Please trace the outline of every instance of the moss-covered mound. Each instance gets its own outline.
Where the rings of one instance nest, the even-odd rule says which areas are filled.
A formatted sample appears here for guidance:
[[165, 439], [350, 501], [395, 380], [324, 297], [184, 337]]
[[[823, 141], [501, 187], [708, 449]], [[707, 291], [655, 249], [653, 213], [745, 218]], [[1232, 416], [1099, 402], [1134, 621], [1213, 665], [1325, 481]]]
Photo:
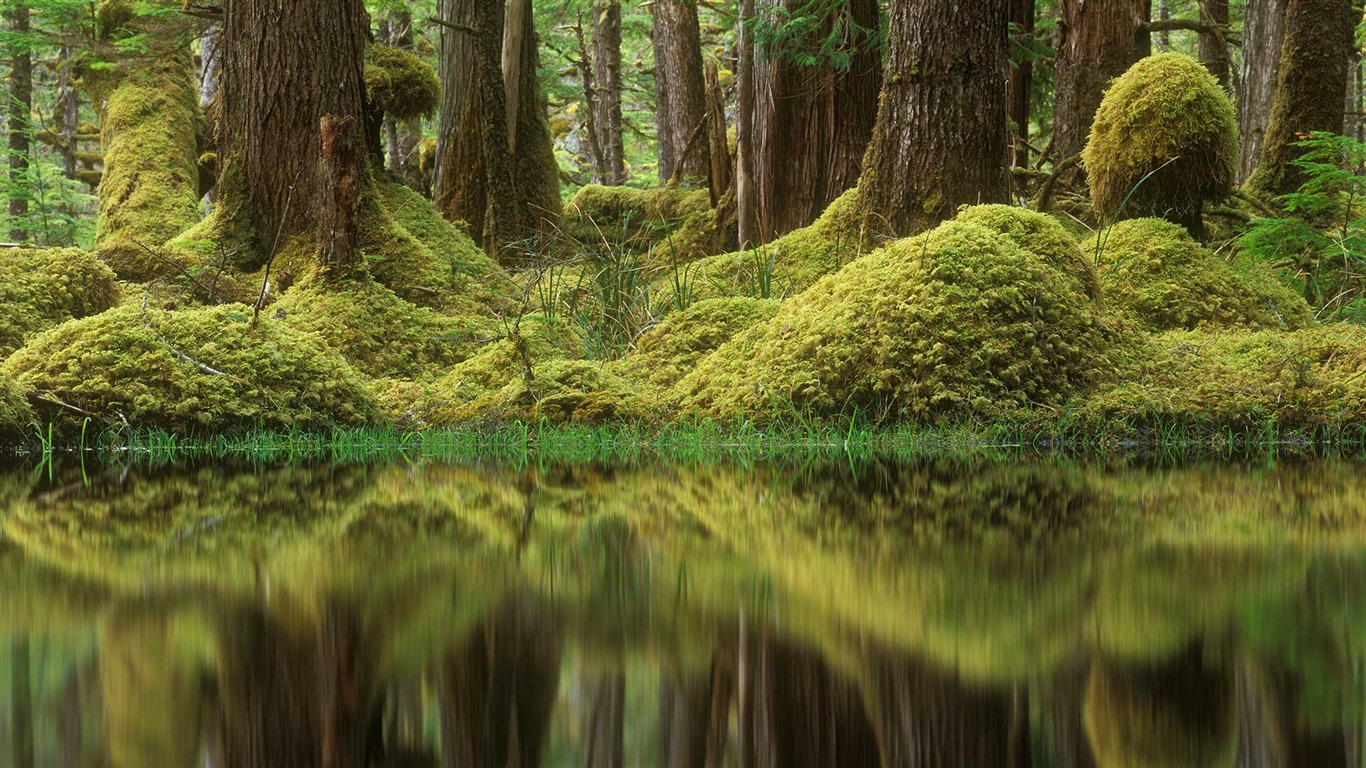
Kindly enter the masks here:
[[1221, 200], [1233, 191], [1239, 150], [1236, 110], [1221, 85], [1200, 62], [1184, 54], [1166, 53], [1142, 59], [1112, 83], [1099, 106], [1083, 156], [1094, 206], [1107, 219], [1122, 209], [1128, 216], [1159, 216], [1199, 229], [1202, 202]]
[[[374, 404], [355, 368], [316, 337], [290, 328], [264, 314], [253, 328], [250, 309], [237, 304], [217, 307], [166, 312], [123, 306], [92, 317], [68, 322], [38, 336], [8, 359], [0, 369], [24, 389], [105, 418], [125, 418], [135, 426], [187, 430], [221, 430], [253, 425], [312, 428], [369, 421]], [[54, 409], [45, 418], [72, 419], [71, 409]]]
[[566, 207], [565, 230], [568, 236], [580, 246], [590, 249], [605, 248], [650, 256], [652, 263], [660, 265], [693, 261], [715, 253], [723, 244], [724, 238], [707, 190], [670, 187], [646, 189], [589, 185], [579, 189]]
[[1149, 330], [1244, 327], [1255, 328], [1299, 329], [1311, 325], [1312, 319], [1307, 303], [1260, 264], [1242, 263], [1235, 268], [1193, 240], [1182, 227], [1157, 219], [1139, 219], [1121, 222], [1083, 245], [1084, 252], [1098, 254], [1100, 282], [1107, 307]]
[[1151, 427], [1169, 423], [1188, 426], [1262, 428], [1270, 421], [1289, 428], [1339, 427], [1366, 424], [1366, 329], [1344, 324], [1331, 324], [1292, 332], [1223, 330], [1170, 332], [1157, 336], [1146, 351], [1114, 380], [1083, 400], [1077, 410], [1084, 423], [1101, 429], [1118, 424], [1127, 427]]
[[25, 430], [34, 418], [34, 414], [22, 392], [4, 373], [0, 371], [0, 445], [16, 438]]
[[383, 45], [372, 45], [367, 49], [364, 73], [367, 94], [372, 107], [397, 120], [403, 120], [429, 116], [434, 112], [440, 101], [440, 83], [434, 69], [411, 52]]
[[900, 241], [855, 261], [784, 304], [773, 319], [737, 336], [706, 359], [674, 389], [685, 410], [716, 416], [773, 413], [775, 404], [828, 414], [853, 407], [869, 412], [928, 422], [1006, 417], [1032, 406], [1057, 404], [1109, 371], [1108, 354], [1118, 341], [1104, 326], [1092, 302], [1045, 261], [983, 225], [951, 221], [922, 236]]
[[960, 221], [979, 224], [1003, 235], [1025, 250], [1038, 256], [1049, 266], [1072, 279], [1071, 288], [1097, 300], [1102, 292], [1092, 261], [1082, 253], [1075, 238], [1052, 216], [1022, 208], [996, 204], [964, 207], [955, 218]]
[[96, 314], [110, 308], [118, 300], [119, 292], [114, 273], [90, 252], [77, 249], [7, 249], [0, 253], [0, 359], [6, 357], [36, 333], [68, 320]]
[[635, 349], [615, 365], [616, 369], [631, 378], [638, 379], [661, 391], [669, 389], [696, 367], [700, 360], [743, 331], [770, 319], [779, 311], [780, 303], [775, 300], [744, 298], [725, 298], [700, 301], [682, 311], [673, 313], [638, 339]]

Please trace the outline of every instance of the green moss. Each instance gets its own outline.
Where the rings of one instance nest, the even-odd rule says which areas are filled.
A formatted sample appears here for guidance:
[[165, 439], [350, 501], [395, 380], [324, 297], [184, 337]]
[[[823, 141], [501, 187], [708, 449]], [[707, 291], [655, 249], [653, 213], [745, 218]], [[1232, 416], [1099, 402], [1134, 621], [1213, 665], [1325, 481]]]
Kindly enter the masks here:
[[1003, 235], [1025, 250], [1036, 255], [1061, 274], [1071, 278], [1071, 289], [1098, 300], [1101, 294], [1099, 281], [1090, 259], [1081, 252], [1076, 240], [1060, 222], [1048, 215], [1012, 206], [992, 204], [962, 208], [956, 220], [979, 224]]
[[1262, 330], [1175, 331], [1160, 335], [1113, 381], [1078, 402], [1076, 410], [1083, 426], [1103, 427], [1118, 423], [1132, 428], [1163, 424], [1204, 425], [1261, 428], [1271, 421], [1288, 428], [1330, 427], [1366, 424], [1366, 329], [1344, 324], [1330, 324], [1291, 332]]
[[77, 249], [7, 249], [0, 253], [0, 360], [9, 355], [34, 334], [68, 320], [99, 313], [113, 306], [120, 296], [114, 273], [90, 252]]
[[1201, 209], [1204, 202], [1221, 200], [1233, 192], [1239, 149], [1236, 111], [1227, 94], [1205, 67], [1189, 56], [1168, 52], [1142, 59], [1111, 84], [1098, 109], [1083, 156], [1094, 206], [1107, 219], [1124, 207], [1125, 216], [1160, 216], [1190, 227], [1196, 236], [1202, 236]]
[[1056, 404], [1102, 377], [1110, 367], [1107, 355], [1116, 342], [1085, 295], [1071, 290], [1058, 272], [1011, 241], [978, 224], [951, 221], [923, 236], [902, 240], [855, 261], [784, 304], [774, 319], [740, 334], [701, 362], [674, 390], [686, 410], [716, 416], [773, 413], [774, 401], [828, 415], [854, 406], [879, 416], [893, 415], [922, 422], [1002, 418], [1031, 406]]
[[403, 120], [431, 116], [439, 104], [441, 90], [437, 75], [433, 68], [411, 52], [383, 45], [371, 45], [367, 50], [364, 75], [367, 92], [371, 105], [376, 109], [397, 120]]
[[631, 378], [638, 379], [661, 391], [668, 390], [695, 368], [702, 359], [741, 332], [770, 319], [779, 311], [779, 301], [747, 298], [727, 298], [699, 301], [683, 311], [671, 313], [638, 340], [634, 350], [616, 364], [616, 369]]
[[1309, 308], [1302, 298], [1279, 282], [1263, 265], [1246, 262], [1235, 268], [1196, 242], [1180, 226], [1156, 219], [1137, 219], [1119, 223], [1083, 245], [1083, 252], [1096, 253], [1099, 239], [1099, 275], [1106, 307], [1150, 330], [1240, 327], [1297, 329], [1307, 327], [1312, 321]]
[[0, 370], [0, 444], [17, 437], [26, 430], [34, 419], [34, 414], [23, 393], [4, 373]]
[[142, 282], [179, 272], [175, 258], [161, 250], [163, 245], [199, 221], [198, 136], [202, 129], [197, 90], [198, 79], [187, 50], [141, 67], [119, 78], [110, 92], [103, 112], [102, 133], [104, 171], [99, 189], [100, 206], [95, 249], [123, 280]]
[[[3, 371], [23, 389], [48, 393], [65, 403], [111, 419], [124, 418], [136, 426], [186, 430], [223, 430], [252, 425], [310, 428], [367, 422], [371, 416], [373, 403], [354, 368], [314, 336], [293, 330], [264, 314], [253, 329], [249, 308], [239, 305], [165, 312], [125, 305], [92, 317], [69, 322], [41, 334], [3, 363]], [[71, 412], [54, 409], [44, 417], [71, 420]]]
[[588, 185], [578, 191], [566, 206], [565, 232], [575, 244], [592, 249], [607, 247], [640, 255], [650, 255], [651, 264], [667, 264], [693, 261], [714, 253], [725, 238], [719, 230], [717, 214], [711, 207], [709, 193], [705, 190], [665, 187], [646, 189], [617, 186]]

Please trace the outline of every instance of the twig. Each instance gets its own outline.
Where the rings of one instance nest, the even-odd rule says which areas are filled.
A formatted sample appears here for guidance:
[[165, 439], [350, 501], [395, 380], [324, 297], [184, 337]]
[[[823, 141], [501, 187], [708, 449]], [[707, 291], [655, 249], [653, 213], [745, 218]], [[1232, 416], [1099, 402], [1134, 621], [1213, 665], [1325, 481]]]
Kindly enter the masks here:
[[175, 356], [194, 365], [202, 371], [212, 375], [227, 376], [230, 375], [213, 368], [190, 357], [176, 348], [151, 325], [150, 318], [147, 313], [147, 296], [144, 295], [141, 305], [143, 324], [163, 346]]
[[446, 28], [466, 33], [472, 36], [476, 36], [479, 34], [477, 30], [470, 26], [448, 21], [435, 17], [428, 17], [426, 21]]
[[291, 207], [293, 194], [298, 182], [301, 171], [295, 174], [297, 175], [289, 188], [283, 214], [277, 227], [277, 231], [267, 260], [263, 272], [263, 280], [258, 298], [254, 305], [251, 323], [252, 329], [256, 326], [260, 311], [264, 305], [269, 291], [269, 279], [274, 260], [278, 252], [278, 246]]

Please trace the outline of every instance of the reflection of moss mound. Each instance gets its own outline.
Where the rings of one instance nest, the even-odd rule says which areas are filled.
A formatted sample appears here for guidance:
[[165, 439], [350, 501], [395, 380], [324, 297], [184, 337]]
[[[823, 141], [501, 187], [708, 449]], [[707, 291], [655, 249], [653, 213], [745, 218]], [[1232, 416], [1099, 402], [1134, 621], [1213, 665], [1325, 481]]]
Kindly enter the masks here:
[[89, 252], [76, 249], [7, 249], [0, 256], [0, 358], [7, 356], [34, 334], [70, 319], [83, 317], [105, 311], [117, 301], [119, 293], [113, 272]]
[[0, 444], [16, 437], [29, 426], [34, 415], [24, 395], [4, 373], [0, 371]]
[[773, 320], [744, 332], [706, 359], [675, 388], [685, 406], [716, 416], [770, 411], [772, 400], [789, 401], [798, 409], [829, 413], [855, 406], [876, 414], [895, 414], [924, 421], [1007, 416], [1031, 405], [1056, 403], [1096, 379], [1111, 341], [1086, 296], [1072, 291], [1044, 261], [981, 225], [950, 221], [924, 236], [903, 240], [856, 261], [784, 304]]
[[397, 120], [407, 120], [431, 115], [440, 102], [440, 84], [436, 73], [432, 67], [410, 52], [383, 45], [372, 45], [367, 50], [364, 74], [367, 94], [373, 108]]
[[[1241, 327], [1302, 329], [1312, 323], [1309, 308], [1302, 298], [1278, 282], [1259, 265], [1245, 264], [1235, 270], [1220, 258], [1194, 241], [1180, 226], [1156, 219], [1140, 219], [1117, 223], [1108, 233], [1101, 232], [1100, 281], [1107, 306], [1150, 330]], [[1084, 246], [1085, 251], [1094, 253], [1097, 240], [1093, 239]]]
[[1172, 332], [1157, 336], [1150, 349], [1133, 367], [1087, 399], [1080, 412], [1095, 422], [1152, 425], [1161, 422], [1258, 427], [1272, 420], [1285, 427], [1360, 425], [1366, 421], [1366, 330], [1351, 325], [1334, 324], [1293, 332], [1258, 331]]
[[638, 340], [635, 349], [617, 366], [622, 372], [640, 378], [661, 389], [668, 389], [694, 368], [701, 359], [741, 332], [773, 317], [780, 307], [779, 301], [744, 298], [703, 300], [680, 312], [672, 313]]
[[1233, 679], [1225, 670], [1204, 668], [1197, 648], [1183, 654], [1178, 660], [1159, 667], [1138, 667], [1114, 668], [1098, 663], [1092, 669], [1084, 707], [1085, 726], [1098, 765], [1138, 768], [1165, 766], [1176, 768], [1195, 768], [1232, 765], [1237, 747], [1237, 725]]
[[1202, 202], [1220, 200], [1232, 192], [1239, 149], [1236, 111], [1224, 90], [1204, 66], [1187, 55], [1168, 53], [1142, 59], [1112, 83], [1098, 109], [1084, 156], [1094, 206], [1108, 218], [1124, 205], [1128, 216], [1159, 216], [1177, 221], [1198, 221]]
[[[4, 370], [23, 388], [44, 392], [71, 405], [108, 417], [120, 414], [136, 425], [178, 429], [201, 428], [217, 429], [248, 425], [312, 428], [364, 422], [370, 417], [371, 403], [355, 370], [340, 356], [316, 339], [263, 316], [255, 328], [250, 327], [250, 308], [226, 305], [205, 309], [145, 313], [132, 306], [117, 308], [93, 317], [66, 323], [39, 336], [4, 363]], [[66, 411], [54, 411], [53, 416], [71, 417]]]
[[1082, 254], [1074, 237], [1057, 221], [1048, 215], [1012, 206], [992, 204], [965, 208], [956, 216], [957, 220], [980, 224], [1003, 235], [1024, 249], [1038, 256], [1049, 266], [1073, 279], [1073, 289], [1092, 298], [1100, 298], [1100, 286], [1092, 262]]

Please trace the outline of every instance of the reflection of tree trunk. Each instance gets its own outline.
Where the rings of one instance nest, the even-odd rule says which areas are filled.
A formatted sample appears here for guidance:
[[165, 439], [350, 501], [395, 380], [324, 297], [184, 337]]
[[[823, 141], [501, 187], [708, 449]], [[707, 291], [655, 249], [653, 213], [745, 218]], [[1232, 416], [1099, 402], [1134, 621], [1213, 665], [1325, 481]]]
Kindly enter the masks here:
[[447, 659], [439, 686], [443, 764], [449, 767], [482, 766], [496, 768], [539, 765], [557, 690], [562, 647], [553, 618], [541, 612], [538, 606], [508, 602]]
[[1272, 765], [1272, 747], [1268, 730], [1265, 725], [1266, 721], [1265, 702], [1254, 670], [1246, 662], [1239, 665], [1235, 674], [1235, 685], [1238, 702], [1239, 732], [1238, 755], [1235, 764], [1241, 768], [1263, 768]]
[[623, 765], [623, 730], [625, 687], [625, 675], [621, 667], [608, 673], [602, 673], [586, 681], [584, 686], [587, 691], [590, 704], [590, 721], [588, 727], [584, 764], [590, 768], [618, 768]]
[[672, 671], [662, 670], [660, 677], [659, 702], [659, 748], [657, 764], [671, 768], [698, 768], [706, 764], [712, 697], [711, 680], [696, 677], [684, 678]]
[[70, 766], [87, 763], [82, 752], [83, 740], [81, 686], [83, 671], [77, 671], [70, 677], [63, 690], [60, 714], [57, 725], [59, 748], [59, 759], [62, 764]]
[[[1349, 766], [1347, 736], [1340, 721], [1329, 727], [1312, 727], [1302, 713], [1304, 702], [1304, 680], [1292, 671], [1267, 664], [1263, 666], [1260, 673], [1264, 720], [1261, 726], [1268, 735], [1270, 743], [1270, 759], [1267, 766]], [[1323, 681], [1343, 679], [1340, 670], [1333, 670], [1339, 674], [1324, 673]]]
[[188, 668], [183, 657], [177, 654], [174, 623], [163, 614], [147, 612], [117, 615], [108, 622], [100, 638], [99, 667], [103, 701], [104, 727], [111, 766], [164, 766], [193, 764], [198, 756], [201, 739], [201, 689], [199, 669]]
[[10, 671], [11, 679], [11, 734], [14, 764], [20, 768], [31, 768], [35, 763], [35, 747], [34, 743], [29, 641], [27, 637], [19, 637], [12, 642]]
[[1085, 666], [1078, 665], [1065, 667], [1053, 677], [1048, 703], [1048, 710], [1051, 728], [1053, 764], [1060, 768], [1094, 768], [1096, 763], [1086, 736], [1083, 719], [1083, 703], [1086, 686], [1087, 670]]

